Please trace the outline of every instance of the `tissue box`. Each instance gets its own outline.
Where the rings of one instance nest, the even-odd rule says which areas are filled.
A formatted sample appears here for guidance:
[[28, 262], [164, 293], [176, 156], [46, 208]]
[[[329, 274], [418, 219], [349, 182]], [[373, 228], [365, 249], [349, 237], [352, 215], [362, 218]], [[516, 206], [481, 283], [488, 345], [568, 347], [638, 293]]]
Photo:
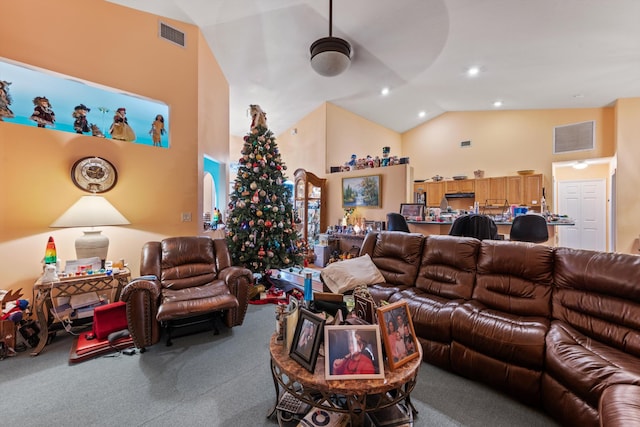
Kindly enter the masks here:
[[316, 258], [314, 264], [319, 267], [325, 267], [328, 263], [330, 256], [330, 247], [328, 246], [314, 245], [314, 251]]

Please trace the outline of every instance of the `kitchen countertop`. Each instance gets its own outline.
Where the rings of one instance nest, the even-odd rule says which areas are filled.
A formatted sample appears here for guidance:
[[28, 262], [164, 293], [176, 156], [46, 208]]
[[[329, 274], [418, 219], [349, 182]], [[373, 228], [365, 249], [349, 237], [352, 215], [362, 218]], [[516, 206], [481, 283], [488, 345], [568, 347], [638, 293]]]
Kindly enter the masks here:
[[[445, 221], [421, 221], [407, 220], [407, 224], [414, 224], [418, 225], [422, 224], [445, 225], [450, 225], [454, 222], [449, 220]], [[562, 219], [564, 220], [552, 221], [547, 221], [547, 226], [570, 226], [575, 225], [574, 221], [570, 219]], [[513, 221], [495, 221], [495, 225], [511, 225]]]

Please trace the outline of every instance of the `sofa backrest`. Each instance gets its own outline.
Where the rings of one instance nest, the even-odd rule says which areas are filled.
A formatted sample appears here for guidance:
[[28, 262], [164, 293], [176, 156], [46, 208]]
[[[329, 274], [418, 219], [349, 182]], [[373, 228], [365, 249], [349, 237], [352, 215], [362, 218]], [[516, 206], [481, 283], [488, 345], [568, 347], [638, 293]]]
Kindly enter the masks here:
[[547, 246], [521, 242], [485, 240], [481, 242], [478, 259], [476, 279], [476, 285], [473, 292], [473, 298], [489, 308], [523, 316], [551, 316], [551, 301], [554, 259], [554, 249]]
[[424, 239], [423, 234], [413, 233], [408, 233], [396, 231], [383, 231], [381, 232], [371, 232], [367, 234], [360, 251], [360, 255], [369, 254], [373, 262], [384, 277], [387, 284], [402, 285], [410, 286], [414, 285], [421, 258]]
[[444, 235], [431, 235], [426, 237], [420, 266], [416, 280], [416, 287], [421, 289], [430, 294], [449, 299], [470, 299], [475, 282], [477, 258], [481, 242], [477, 239], [468, 237], [460, 237]]
[[624, 351], [640, 358], [640, 257], [635, 255], [564, 248], [557, 248], [555, 252], [555, 263], [554, 280], [556, 287], [553, 297], [552, 310], [553, 318], [565, 322], [586, 336]]
[[203, 285], [211, 282], [217, 277], [218, 271], [214, 242], [208, 237], [189, 236], [185, 237], [171, 237], [159, 242], [149, 242], [145, 244], [142, 251], [141, 270], [142, 275], [152, 274], [157, 276], [163, 288], [180, 289]]

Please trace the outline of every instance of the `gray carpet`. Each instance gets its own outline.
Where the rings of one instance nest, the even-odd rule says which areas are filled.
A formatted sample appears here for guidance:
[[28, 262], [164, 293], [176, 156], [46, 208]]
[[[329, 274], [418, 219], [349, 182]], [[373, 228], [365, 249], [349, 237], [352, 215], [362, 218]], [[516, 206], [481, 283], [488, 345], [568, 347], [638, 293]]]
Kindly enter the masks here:
[[[230, 330], [222, 328], [219, 336], [206, 332], [175, 338], [173, 347], [167, 347], [162, 343], [152, 346], [145, 354], [103, 356], [70, 366], [68, 359], [73, 337], [63, 332], [37, 357], [30, 357], [28, 351], [0, 362], [0, 417], [2, 425], [41, 426], [118, 426], [173, 426], [183, 424], [194, 426], [277, 426], [276, 420], [265, 417], [275, 400], [275, 392], [270, 373], [268, 342], [275, 328], [274, 305], [250, 306], [243, 325]], [[412, 401], [419, 411], [414, 426], [541, 426], [558, 425], [545, 415], [484, 386], [422, 363], [418, 383], [412, 395]]]

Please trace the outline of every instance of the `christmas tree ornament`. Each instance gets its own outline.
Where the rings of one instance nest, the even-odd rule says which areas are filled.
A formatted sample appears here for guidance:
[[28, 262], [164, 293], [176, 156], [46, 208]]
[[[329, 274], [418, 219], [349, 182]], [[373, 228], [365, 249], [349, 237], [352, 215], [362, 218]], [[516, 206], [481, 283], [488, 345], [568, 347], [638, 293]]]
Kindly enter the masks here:
[[257, 188], [257, 184], [254, 180], [253, 182], [251, 182], [249, 187], [250, 187], [251, 190], [256, 190]]
[[259, 193], [260, 192], [256, 191], [253, 196], [252, 199], [252, 203], [256, 204], [259, 203]]

